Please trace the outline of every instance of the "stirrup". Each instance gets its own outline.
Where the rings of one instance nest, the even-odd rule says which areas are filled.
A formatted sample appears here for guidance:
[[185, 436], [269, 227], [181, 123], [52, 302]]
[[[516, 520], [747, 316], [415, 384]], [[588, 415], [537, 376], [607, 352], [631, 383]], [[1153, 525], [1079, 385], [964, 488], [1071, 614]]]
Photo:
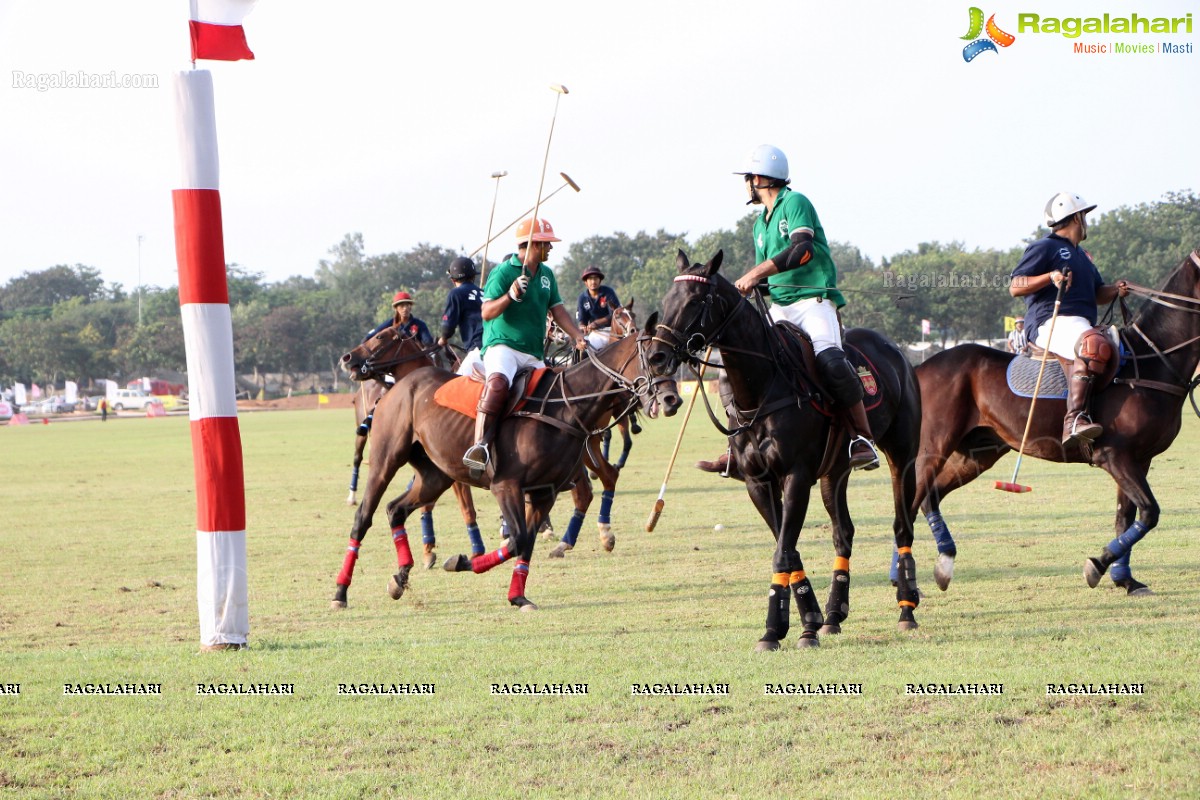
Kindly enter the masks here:
[[474, 477], [478, 477], [487, 467], [490, 462], [490, 454], [486, 445], [481, 443], [476, 443], [463, 455], [462, 464], [472, 471]]
[[[852, 469], [868, 471], [876, 469], [880, 466], [879, 458], [873, 443], [865, 437], [861, 436], [853, 436], [850, 442], [849, 449], [850, 465]], [[868, 459], [861, 455], [856, 461], [853, 451], [854, 444], [859, 441], [864, 442], [871, 451], [871, 455]]]

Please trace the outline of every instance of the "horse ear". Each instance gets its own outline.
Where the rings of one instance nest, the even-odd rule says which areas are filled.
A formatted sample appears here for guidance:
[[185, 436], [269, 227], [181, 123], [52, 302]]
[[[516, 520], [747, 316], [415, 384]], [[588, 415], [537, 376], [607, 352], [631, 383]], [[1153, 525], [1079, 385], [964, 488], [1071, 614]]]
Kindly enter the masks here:
[[707, 276], [711, 278], [719, 269], [723, 260], [723, 249], [720, 249], [715, 255], [708, 264]]
[[635, 298], [631, 297], [629, 302], [625, 307], [628, 312], [632, 315], [635, 302]]
[[659, 312], [655, 311], [651, 315], [646, 324], [643, 332], [647, 335], [653, 335], [656, 329], [659, 316]]
[[681, 273], [685, 272], [690, 267], [690, 263], [686, 254], [680, 249], [677, 252], [677, 271]]

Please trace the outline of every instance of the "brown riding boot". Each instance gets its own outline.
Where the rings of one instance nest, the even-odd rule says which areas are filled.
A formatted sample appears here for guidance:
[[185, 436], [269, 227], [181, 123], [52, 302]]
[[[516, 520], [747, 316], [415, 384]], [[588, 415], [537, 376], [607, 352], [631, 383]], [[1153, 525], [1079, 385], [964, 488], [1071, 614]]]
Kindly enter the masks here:
[[488, 376], [486, 383], [477, 408], [475, 431], [475, 444], [464, 453], [463, 464], [469, 469], [472, 478], [479, 478], [492, 459], [488, 447], [495, 435], [496, 425], [507, 401], [509, 386], [506, 376], [497, 373]]
[[1088, 370], [1082, 359], [1077, 359], [1074, 363], [1068, 389], [1068, 409], [1064, 421], [1062, 444], [1066, 444], [1073, 440], [1093, 441], [1103, 433], [1103, 427], [1091, 420], [1088, 411], [1090, 397], [1094, 383], [1098, 376]]
[[742, 479], [737, 463], [732, 457], [730, 452], [726, 451], [713, 461], [700, 460], [695, 464], [696, 468], [706, 472], [717, 473], [724, 477], [729, 477], [737, 479]]
[[851, 437], [849, 448], [850, 465], [852, 469], [872, 470], [878, 468], [880, 464], [878, 455], [875, 449], [864, 405], [860, 401], [845, 409], [845, 417], [850, 427]]

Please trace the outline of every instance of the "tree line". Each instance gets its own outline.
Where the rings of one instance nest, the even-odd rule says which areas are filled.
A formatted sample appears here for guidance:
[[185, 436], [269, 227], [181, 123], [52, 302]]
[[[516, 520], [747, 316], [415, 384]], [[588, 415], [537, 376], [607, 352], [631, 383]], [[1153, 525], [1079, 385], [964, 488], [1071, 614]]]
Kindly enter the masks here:
[[[251, 269], [232, 263], [227, 269], [237, 372], [244, 375], [336, 373], [338, 361], [375, 324], [391, 315], [390, 298], [401, 288], [414, 294], [414, 315], [425, 320], [436, 335], [450, 282], [445, 269], [458, 252], [424, 242], [405, 252], [368, 255], [361, 234], [352, 233], [333, 246], [309, 278], [297, 275], [273, 284]], [[121, 382], [165, 371], [185, 372], [186, 363], [177, 287], [146, 286], [130, 291], [118, 283], [106, 284], [96, 268], [77, 264], [25, 272], [0, 288], [0, 384], [36, 382], [57, 385], [70, 378], [84, 385], [104, 376]], [[902, 345], [921, 340], [921, 320], [930, 320], [935, 342], [1003, 337], [1003, 317], [1019, 315], [1024, 305], [1007, 294], [1008, 277], [1028, 242], [1047, 234], [1040, 228], [1009, 250], [969, 249], [961, 242], [927, 242], [874, 264], [849, 242], [832, 241], [831, 248], [848, 304], [843, 310], [844, 325], [873, 327]], [[674, 277], [677, 250], [684, 250], [693, 261], [705, 261], [723, 249], [725, 276], [734, 279], [755, 263], [751, 229], [757, 213], [749, 213], [733, 227], [695, 236], [663, 230], [596, 236], [573, 243], [555, 267], [564, 301], [573, 311], [582, 273], [590, 265], [599, 267], [624, 303], [632, 301], [641, 320], [658, 308]], [[1121, 207], [1093, 217], [1085, 245], [1107, 280], [1122, 278], [1153, 287], [1200, 242], [1200, 198], [1189, 190], [1167, 194], [1160, 202]]]

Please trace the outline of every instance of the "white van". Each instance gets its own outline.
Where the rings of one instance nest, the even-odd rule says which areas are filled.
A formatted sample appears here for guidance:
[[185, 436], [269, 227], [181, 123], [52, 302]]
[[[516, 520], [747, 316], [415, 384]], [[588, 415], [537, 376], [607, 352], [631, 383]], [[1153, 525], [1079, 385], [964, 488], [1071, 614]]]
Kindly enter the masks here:
[[131, 409], [145, 410], [148, 405], [157, 401], [155, 397], [139, 389], [118, 389], [109, 400], [110, 407], [115, 411]]

